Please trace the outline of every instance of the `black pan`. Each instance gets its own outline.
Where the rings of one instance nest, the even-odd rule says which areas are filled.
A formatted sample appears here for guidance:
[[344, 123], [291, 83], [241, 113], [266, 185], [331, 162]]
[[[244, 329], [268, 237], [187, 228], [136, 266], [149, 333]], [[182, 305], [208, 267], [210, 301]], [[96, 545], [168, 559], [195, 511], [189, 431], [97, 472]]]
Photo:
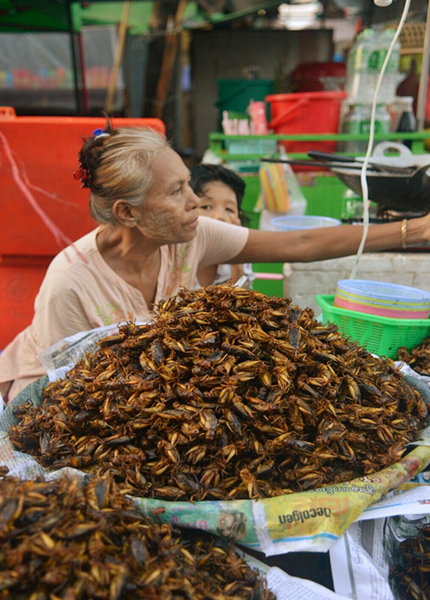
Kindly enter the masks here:
[[[430, 154], [429, 156], [429, 164], [403, 167], [397, 166], [370, 164], [366, 172], [369, 199], [387, 208], [402, 211], [408, 210], [416, 212], [425, 211], [430, 212]], [[358, 162], [346, 163], [330, 161], [315, 161], [307, 160], [299, 161], [284, 159], [262, 159], [263, 162], [281, 162], [298, 165], [303, 165], [328, 168], [344, 183], [359, 195], [362, 195], [360, 174], [362, 163]]]
[[[415, 211], [430, 211], [430, 165], [424, 165], [406, 173], [397, 173], [377, 172], [373, 170], [367, 171], [366, 176], [368, 187], [368, 196], [370, 200], [391, 209]], [[330, 169], [341, 181], [358, 194], [362, 196], [360, 170], [335, 166]]]

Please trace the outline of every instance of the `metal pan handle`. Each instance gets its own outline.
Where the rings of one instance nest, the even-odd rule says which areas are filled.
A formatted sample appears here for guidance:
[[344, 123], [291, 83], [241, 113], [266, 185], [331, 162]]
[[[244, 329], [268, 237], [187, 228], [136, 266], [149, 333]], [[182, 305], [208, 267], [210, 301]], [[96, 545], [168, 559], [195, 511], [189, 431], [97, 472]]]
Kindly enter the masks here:
[[400, 153], [398, 158], [410, 159], [413, 155], [411, 151], [408, 147], [403, 144], [389, 141], [385, 141], [378, 144], [373, 150], [372, 157], [382, 157], [386, 158], [386, 152], [395, 150]]
[[348, 163], [355, 162], [355, 157], [352, 157], [317, 151], [312, 151], [308, 151], [308, 156], [316, 160], [326, 160], [329, 162], [343, 162]]

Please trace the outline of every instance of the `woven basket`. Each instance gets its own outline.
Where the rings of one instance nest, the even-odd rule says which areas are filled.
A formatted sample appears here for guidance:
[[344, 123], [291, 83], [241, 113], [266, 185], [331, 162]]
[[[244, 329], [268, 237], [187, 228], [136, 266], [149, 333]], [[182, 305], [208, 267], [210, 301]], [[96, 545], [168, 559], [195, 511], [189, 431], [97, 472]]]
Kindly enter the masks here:
[[405, 24], [400, 34], [399, 39], [401, 45], [401, 49], [404, 50], [417, 49], [418, 51], [423, 49], [424, 45], [425, 27], [425, 23], [411, 23], [409, 24]]

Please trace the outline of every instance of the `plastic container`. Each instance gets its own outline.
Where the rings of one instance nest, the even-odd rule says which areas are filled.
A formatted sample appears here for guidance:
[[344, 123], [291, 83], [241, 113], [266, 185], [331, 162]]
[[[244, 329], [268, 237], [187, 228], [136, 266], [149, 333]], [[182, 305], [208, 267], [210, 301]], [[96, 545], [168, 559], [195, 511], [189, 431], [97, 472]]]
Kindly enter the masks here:
[[[348, 55], [346, 91], [351, 102], [372, 104], [377, 81], [391, 42], [394, 36], [394, 30], [387, 30], [380, 32], [370, 29], [366, 29], [358, 35]], [[394, 100], [399, 73], [400, 45], [398, 41], [394, 48], [383, 79], [378, 95], [378, 101], [389, 103]]]
[[394, 359], [399, 348], [404, 345], [409, 351], [430, 335], [430, 319], [396, 319], [356, 312], [334, 306], [334, 295], [316, 295], [316, 301], [322, 310], [324, 322], [329, 321], [339, 326], [344, 335], [356, 341], [370, 352], [383, 356]]
[[311, 62], [299, 64], [294, 70], [291, 75], [291, 82], [293, 91], [299, 93], [303, 92], [326, 91], [328, 85], [337, 85], [334, 91], [343, 89], [346, 77], [346, 68], [345, 64], [338, 62]]
[[342, 224], [340, 220], [328, 217], [314, 216], [283, 216], [272, 219], [271, 224], [274, 231], [293, 231], [305, 229], [312, 229], [317, 228], [338, 226]]
[[239, 155], [268, 154], [274, 154], [277, 150], [277, 144], [276, 140], [266, 139], [240, 139], [238, 140], [226, 140], [225, 145], [227, 152], [232, 155], [236, 154]]
[[267, 110], [264, 101], [255, 101], [251, 100], [248, 109], [247, 109], [250, 116], [251, 124], [253, 129], [253, 133], [259, 135], [264, 135], [268, 133], [267, 118]]
[[[370, 134], [371, 113], [372, 107], [370, 104], [355, 104], [349, 105], [349, 109], [343, 120], [342, 129], [343, 133], [355, 135], [358, 134]], [[390, 133], [391, 123], [391, 116], [384, 104], [378, 104], [375, 113], [375, 133], [378, 134]], [[341, 144], [340, 150], [349, 153], [359, 154], [367, 151], [368, 142], [366, 140], [362, 141], [346, 141]]]
[[34, 302], [52, 257], [9, 257], [5, 256], [0, 263], [0, 312], [2, 316], [0, 323], [0, 351], [4, 349], [15, 337], [19, 333], [31, 323], [34, 313]]
[[219, 122], [221, 123], [223, 111], [234, 111], [240, 113], [246, 113], [250, 100], [259, 101], [263, 101], [268, 94], [272, 94], [274, 90], [274, 84], [273, 80], [265, 79], [220, 79], [217, 81], [218, 89], [218, 100], [216, 104], [219, 109]]
[[[338, 134], [339, 120], [342, 102], [348, 94], [339, 92], [317, 92], [282, 94], [266, 96], [266, 101], [270, 103], [272, 119], [268, 126], [277, 134]], [[306, 153], [310, 150], [318, 150], [326, 152], [336, 152], [337, 141], [321, 141], [317, 142], [307, 141], [284, 141], [279, 143], [285, 147], [287, 152]]]
[[[391, 132], [401, 131], [399, 128], [402, 116], [406, 113], [407, 115], [407, 122], [402, 124], [402, 130], [405, 124], [408, 125], [406, 132], [411, 131], [416, 131], [416, 120], [413, 109], [414, 99], [412, 96], [396, 96], [393, 101], [388, 107], [391, 118]], [[405, 144], [410, 141], [406, 140], [401, 143]]]
[[428, 319], [430, 312], [430, 293], [419, 289], [400, 285], [382, 282], [365, 280], [340, 280], [337, 285], [334, 306], [342, 308], [385, 317], [411, 319]]
[[343, 199], [344, 203], [342, 208], [341, 219], [343, 221], [347, 221], [353, 219], [362, 218], [363, 212], [363, 201], [361, 196], [354, 191], [347, 187], [343, 195]]
[[[78, 154], [85, 137], [90, 136], [95, 129], [105, 126], [105, 118], [69, 117], [17, 117], [11, 107], [0, 107], [0, 132], [4, 137], [24, 181], [31, 183], [30, 190], [38, 207], [32, 206], [14, 178], [12, 167], [5, 152], [0, 149], [0, 182], [2, 215], [9, 226], [2, 227], [0, 238], [0, 255], [20, 255], [55, 256], [67, 243], [59, 244], [37, 211], [37, 207], [71, 240], [75, 241], [96, 227], [89, 213], [89, 189], [82, 189], [79, 181], [74, 180], [73, 173], [79, 168]], [[165, 130], [164, 123], [158, 119], [134, 119], [112, 118], [114, 128], [131, 126], [150, 127], [163, 134]]]
[[[398, 125], [396, 129], [397, 132], [412, 132], [416, 131], [417, 126], [417, 122], [413, 110], [413, 97], [404, 97], [405, 102], [404, 105], [404, 109], [400, 117]], [[411, 149], [412, 145], [411, 140], [406, 140], [402, 143]]]
[[[347, 71], [346, 90], [351, 101], [360, 102], [369, 100], [369, 96], [370, 76], [368, 72], [368, 64], [370, 56], [373, 51], [374, 45], [375, 32], [370, 29], [365, 29], [357, 36], [348, 54], [347, 65]], [[370, 91], [374, 91], [374, 85]]]
[[[375, 40], [375, 46], [369, 60], [368, 69], [373, 87], [367, 91], [371, 94], [373, 100], [373, 95], [380, 72], [395, 34], [395, 30], [391, 29], [387, 29], [376, 33]], [[395, 98], [399, 75], [400, 51], [400, 42], [397, 41], [394, 47], [383, 78], [378, 95], [378, 100], [382, 102], [389, 103]]]

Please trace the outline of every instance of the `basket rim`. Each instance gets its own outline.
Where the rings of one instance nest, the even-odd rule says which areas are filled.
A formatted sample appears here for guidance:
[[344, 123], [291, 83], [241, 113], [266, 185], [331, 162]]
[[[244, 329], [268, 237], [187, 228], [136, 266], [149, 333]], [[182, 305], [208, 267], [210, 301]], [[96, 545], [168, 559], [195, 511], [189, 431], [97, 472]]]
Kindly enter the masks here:
[[[318, 228], [314, 226], [318, 222], [328, 224], [326, 225], [338, 226], [342, 225], [341, 220], [331, 217], [312, 215], [293, 215], [289, 216], [288, 215], [280, 217], [276, 217], [271, 220], [271, 225], [286, 229], [287, 230], [289, 226], [299, 229], [309, 229]], [[297, 225], [303, 220], [303, 226]]]
[[337, 289], [335, 294], [335, 298], [348, 301], [358, 305], [370, 306], [399, 310], [425, 310], [430, 309], [430, 299], [419, 299], [415, 300], [407, 299], [390, 299], [382, 297], [375, 297], [363, 296], [349, 292]]
[[411, 328], [422, 327], [426, 326], [430, 328], [430, 317], [426, 319], [407, 319], [384, 317], [366, 313], [360, 313], [357, 311], [353, 311], [334, 306], [333, 304], [335, 295], [317, 294], [315, 297], [317, 304], [323, 309], [328, 309], [335, 314], [353, 319], [358, 319], [391, 326], [407, 326]]
[[[386, 300], [391, 302], [395, 302], [393, 295], [397, 291], [401, 290], [407, 294], [411, 293], [410, 297], [405, 296], [398, 299], [399, 302], [408, 302], [417, 303], [430, 302], [430, 292], [418, 288], [385, 282], [369, 280], [356, 280], [343, 279], [336, 282], [340, 292], [351, 294], [361, 294], [360, 298], [366, 298], [378, 300]], [[367, 287], [372, 287], [372, 285], [376, 285], [386, 289], [386, 294], [366, 290]], [[393, 294], [388, 294], [390, 290]]]

